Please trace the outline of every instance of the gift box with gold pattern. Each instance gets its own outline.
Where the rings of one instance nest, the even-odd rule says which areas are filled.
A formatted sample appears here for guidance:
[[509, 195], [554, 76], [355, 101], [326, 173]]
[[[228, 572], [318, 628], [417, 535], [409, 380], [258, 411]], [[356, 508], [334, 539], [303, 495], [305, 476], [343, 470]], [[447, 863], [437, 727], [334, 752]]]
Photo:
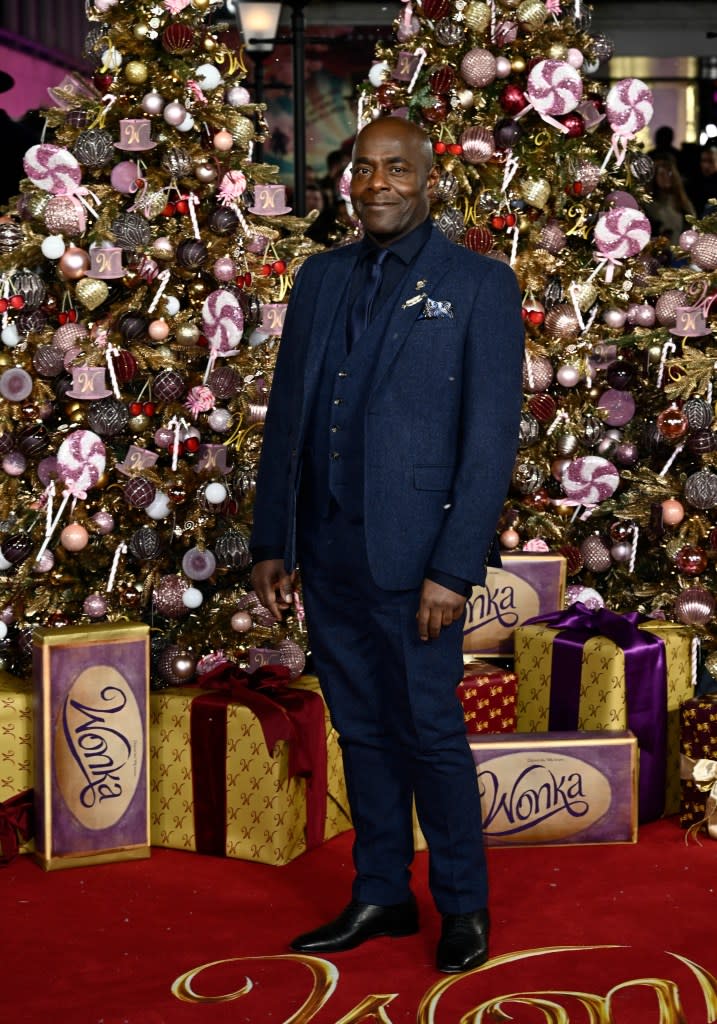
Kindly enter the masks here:
[[[2, 805], [15, 799], [32, 788], [33, 783], [32, 766], [33, 734], [32, 688], [31, 682], [18, 679], [0, 670], [0, 820], [3, 816]], [[20, 852], [26, 852], [33, 847], [31, 841], [20, 844]], [[13, 822], [8, 821], [7, 828], [14, 830]], [[14, 853], [14, 849], [5, 855], [9, 858]], [[8, 841], [13, 838], [8, 833]]]
[[[654, 620], [639, 622], [637, 615], [618, 615], [605, 609], [592, 613], [579, 604], [562, 613], [517, 628], [515, 636], [515, 669], [518, 677], [517, 732], [539, 732], [571, 729], [590, 730], [630, 728], [637, 736], [640, 749], [640, 817], [643, 822], [679, 810], [680, 794], [679, 705], [693, 694], [690, 630], [678, 624]], [[609, 629], [614, 634], [611, 640], [606, 634]]]
[[467, 732], [471, 734], [485, 733], [514, 732], [516, 727], [516, 704], [517, 678], [515, 673], [490, 662], [479, 660], [466, 661], [464, 668], [464, 676], [458, 687], [458, 695], [463, 708]]
[[686, 828], [706, 829], [712, 838], [717, 838], [717, 813], [713, 805], [716, 796], [717, 778], [717, 693], [691, 698], [683, 703], [680, 708], [682, 765], [680, 824]]
[[[201, 818], [208, 808], [197, 806], [206, 793], [195, 791], [198, 762], [192, 755], [192, 705], [204, 691], [195, 687], [183, 687], [150, 694], [151, 827], [152, 845], [193, 851], [221, 853], [231, 857], [276, 865], [285, 864], [307, 850], [307, 787], [312, 782], [299, 773], [290, 777], [290, 741], [279, 740], [270, 753], [261, 720], [247, 705], [229, 700], [216, 713], [225, 717], [225, 751], [220, 760], [225, 779], [222, 796], [214, 812], [223, 814], [221, 848], [208, 848], [203, 841]], [[351, 828], [338, 739], [322, 701], [326, 747], [326, 797], [322, 839], [327, 839]], [[319, 695], [318, 679], [305, 675], [291, 684], [291, 688]]]

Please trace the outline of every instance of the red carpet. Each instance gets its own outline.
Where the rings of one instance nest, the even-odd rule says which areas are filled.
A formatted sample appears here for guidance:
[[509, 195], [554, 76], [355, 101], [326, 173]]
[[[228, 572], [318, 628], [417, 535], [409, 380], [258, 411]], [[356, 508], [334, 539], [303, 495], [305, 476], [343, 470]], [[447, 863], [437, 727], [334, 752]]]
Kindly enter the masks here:
[[[157, 849], [148, 860], [45, 873], [25, 856], [0, 871], [2, 950], [0, 958], [0, 1020], [5, 1024], [40, 1024], [47, 1021], [81, 1024], [356, 1024], [360, 1021], [433, 1024], [538, 1024], [711, 1024], [717, 1020], [717, 842], [687, 845], [675, 818], [642, 827], [638, 845], [489, 850], [492, 890], [492, 961], [471, 974], [457, 978], [438, 974], [431, 965], [439, 924], [426, 889], [426, 853], [417, 856], [413, 878], [425, 926], [419, 935], [398, 940], [380, 939], [328, 961], [287, 955], [286, 940], [334, 915], [349, 898], [351, 832], [281, 868]], [[182, 984], [180, 976], [212, 963]], [[246, 987], [246, 995], [226, 998]]]

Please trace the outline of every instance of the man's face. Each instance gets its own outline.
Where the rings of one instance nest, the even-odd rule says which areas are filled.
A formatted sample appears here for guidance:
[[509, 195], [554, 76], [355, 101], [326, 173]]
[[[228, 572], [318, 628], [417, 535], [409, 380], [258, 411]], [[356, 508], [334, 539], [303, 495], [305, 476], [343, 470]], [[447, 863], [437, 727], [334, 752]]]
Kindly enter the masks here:
[[439, 175], [438, 169], [430, 166], [420, 135], [413, 130], [411, 125], [395, 119], [375, 121], [360, 133], [353, 154], [350, 192], [352, 204], [367, 233], [382, 244], [388, 244], [406, 235], [426, 219], [430, 206], [429, 194]]
[[700, 161], [701, 170], [703, 175], [708, 176], [717, 173], [717, 150], [710, 149], [705, 151], [701, 154]]

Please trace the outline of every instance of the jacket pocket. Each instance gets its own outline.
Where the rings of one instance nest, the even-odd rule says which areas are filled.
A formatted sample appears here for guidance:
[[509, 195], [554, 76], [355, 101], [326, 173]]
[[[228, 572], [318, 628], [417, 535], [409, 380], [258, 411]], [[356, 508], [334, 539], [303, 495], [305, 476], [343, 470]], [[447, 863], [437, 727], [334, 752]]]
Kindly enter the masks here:
[[454, 469], [450, 466], [414, 466], [414, 487], [419, 490], [425, 490], [446, 491], [450, 490], [452, 486]]

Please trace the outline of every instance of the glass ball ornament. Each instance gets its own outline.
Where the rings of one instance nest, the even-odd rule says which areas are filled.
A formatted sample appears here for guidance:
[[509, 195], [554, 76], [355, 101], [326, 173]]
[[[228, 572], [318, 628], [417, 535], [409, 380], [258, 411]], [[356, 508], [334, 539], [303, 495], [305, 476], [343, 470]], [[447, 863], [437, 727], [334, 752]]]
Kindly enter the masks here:
[[10, 565], [19, 565], [28, 558], [33, 549], [33, 543], [30, 537], [26, 534], [17, 533], [6, 536], [0, 544], [0, 549], [3, 559]]
[[545, 481], [545, 474], [542, 468], [536, 462], [519, 462], [515, 465], [512, 476], [512, 484], [516, 491], [521, 494], [526, 494], [531, 493], [539, 489]]
[[69, 523], [62, 531], [60, 535], [60, 543], [67, 551], [74, 552], [78, 552], [84, 549], [87, 545], [89, 541], [89, 535], [87, 530], [81, 523]]
[[670, 289], [661, 295], [657, 300], [655, 306], [655, 313], [657, 321], [660, 325], [670, 327], [676, 323], [677, 311], [678, 307], [689, 306], [689, 301], [685, 291], [678, 289]]
[[90, 429], [101, 436], [110, 438], [117, 436], [123, 432], [129, 422], [129, 412], [124, 402], [113, 397], [110, 397], [91, 402], [87, 411], [87, 422]]
[[225, 501], [228, 495], [227, 488], [221, 482], [212, 482], [206, 486], [204, 494], [208, 503], [215, 505], [220, 505]]
[[99, 593], [95, 592], [87, 596], [83, 603], [83, 610], [84, 614], [93, 619], [98, 619], [103, 617], [107, 614], [108, 606], [106, 599]]
[[499, 540], [502, 547], [507, 550], [513, 550], [519, 546], [520, 542], [520, 534], [514, 528], [509, 528], [500, 533]]
[[67, 280], [78, 280], [85, 276], [90, 267], [90, 257], [87, 251], [77, 246], [70, 245], [65, 249], [58, 262], [59, 269]]
[[162, 115], [167, 124], [175, 127], [182, 123], [187, 113], [186, 109], [182, 104], [175, 100], [166, 104], [162, 111]]
[[167, 518], [171, 513], [171, 503], [168, 495], [164, 492], [158, 489], [154, 499], [150, 505], [146, 507], [145, 512], [152, 520], [161, 520]]
[[636, 465], [639, 460], [639, 448], [634, 442], [628, 441], [621, 441], [616, 447], [614, 453], [615, 462], [621, 467], [630, 468]]
[[180, 686], [192, 680], [196, 670], [196, 660], [190, 652], [176, 644], [169, 644], [161, 652], [156, 663], [156, 670], [161, 678], [167, 685]]
[[12, 451], [3, 456], [1, 465], [4, 472], [11, 477], [21, 477], [27, 468], [27, 458], [19, 451]]
[[679, 593], [675, 599], [673, 606], [673, 614], [678, 621], [689, 626], [704, 625], [714, 617], [717, 606], [717, 602], [713, 593], [705, 587], [696, 586], [687, 588]]
[[202, 605], [204, 598], [202, 592], [198, 588], [189, 586], [184, 592], [182, 596], [182, 600], [185, 606], [190, 610], [194, 610], [198, 608]]
[[532, 396], [528, 401], [528, 408], [531, 413], [539, 423], [548, 423], [553, 420], [557, 411], [557, 401], [553, 396], [546, 393], [540, 393]]
[[704, 429], [711, 425], [713, 418], [712, 406], [702, 398], [696, 396], [686, 400], [682, 408], [683, 413], [687, 419], [690, 431], [694, 431]]
[[115, 525], [115, 520], [111, 513], [105, 510], [100, 510], [92, 515], [91, 519], [100, 535], [107, 535], [113, 532]]
[[185, 393], [186, 387], [185, 381], [179, 373], [172, 369], [168, 368], [159, 372], [155, 378], [153, 385], [153, 394], [159, 401], [176, 401]]
[[675, 564], [678, 569], [682, 574], [690, 576], [697, 576], [704, 572], [708, 565], [708, 559], [705, 550], [695, 545], [686, 545], [679, 549], [674, 558]]
[[184, 555], [182, 561], [182, 569], [185, 575], [191, 580], [196, 581], [209, 579], [214, 573], [216, 569], [216, 559], [212, 552], [208, 549], [196, 547], [191, 547]]
[[143, 112], [155, 116], [161, 114], [165, 105], [165, 101], [161, 94], [155, 90], [152, 90], [143, 97], [140, 105]]
[[610, 388], [621, 390], [628, 390], [635, 385], [637, 375], [637, 371], [635, 366], [631, 363], [623, 359], [619, 359], [607, 365], [606, 374], [606, 380]]
[[288, 638], [286, 638], [277, 644], [276, 649], [279, 655], [280, 663], [289, 669], [290, 675], [292, 679], [296, 679], [303, 673], [306, 663], [306, 657], [304, 652], [300, 646], [294, 641]]
[[177, 574], [169, 574], [159, 578], [152, 595], [153, 605], [157, 613], [171, 619], [178, 619], [186, 615], [188, 610], [182, 600], [183, 594], [189, 585], [185, 578]]
[[523, 365], [523, 390], [532, 393], [546, 391], [553, 379], [553, 368], [550, 359], [545, 356], [533, 356], [527, 353]]
[[672, 441], [682, 438], [687, 432], [689, 428], [689, 423], [687, 417], [681, 409], [675, 403], [659, 413], [656, 419], [656, 424], [658, 432], [665, 440]]
[[692, 264], [703, 271], [711, 272], [717, 268], [717, 234], [709, 233], [698, 234], [698, 236], [690, 247], [690, 259]]
[[228, 131], [222, 129], [215, 133], [212, 140], [213, 145], [216, 150], [220, 152], [227, 152], [231, 150], [234, 144], [234, 140], [232, 134]]
[[38, 574], [44, 574], [51, 571], [55, 565], [55, 558], [54, 554], [51, 550], [47, 549], [34, 561], [32, 568], [33, 573]]
[[151, 505], [156, 495], [156, 486], [149, 480], [141, 476], [137, 476], [129, 479], [125, 485], [123, 491], [123, 495], [125, 500], [130, 507], [144, 509]]
[[251, 615], [246, 611], [236, 611], [230, 618], [231, 627], [235, 632], [244, 633], [249, 631], [253, 626], [253, 621]]
[[575, 387], [579, 382], [581, 378], [580, 370], [577, 366], [570, 364], [563, 364], [556, 370], [556, 380], [562, 387], [569, 388]]
[[232, 421], [232, 414], [228, 409], [220, 407], [212, 410], [207, 418], [208, 425], [215, 431], [219, 433], [223, 433], [227, 431]]
[[244, 569], [250, 564], [251, 558], [248, 543], [248, 537], [238, 530], [229, 530], [217, 538], [214, 547], [217, 560], [225, 567], [233, 569]]
[[599, 534], [594, 534], [585, 538], [579, 545], [580, 556], [586, 569], [591, 572], [600, 574], [608, 571], [612, 564], [612, 558], [610, 548], [604, 539]]
[[521, 414], [521, 418], [519, 430], [519, 439], [518, 443], [520, 450], [531, 447], [538, 442], [540, 435], [540, 429], [539, 422], [531, 412], [527, 410], [523, 410]]

